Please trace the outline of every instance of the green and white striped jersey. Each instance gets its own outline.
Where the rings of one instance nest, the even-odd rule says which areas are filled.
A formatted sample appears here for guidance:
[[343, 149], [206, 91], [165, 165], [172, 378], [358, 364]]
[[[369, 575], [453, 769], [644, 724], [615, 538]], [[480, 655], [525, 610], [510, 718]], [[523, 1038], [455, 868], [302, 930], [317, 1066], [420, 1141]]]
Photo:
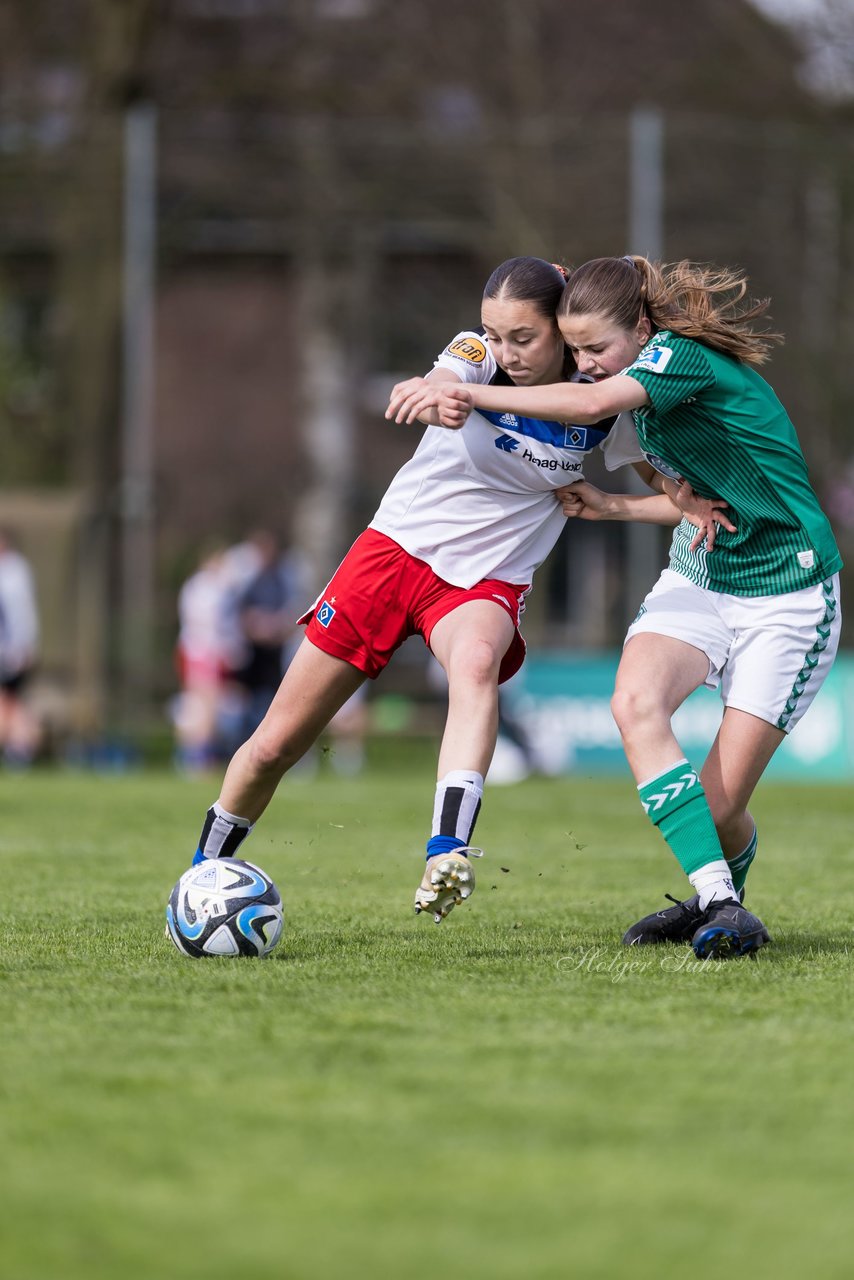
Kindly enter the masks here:
[[666, 475], [684, 477], [700, 495], [725, 499], [738, 530], [733, 534], [719, 528], [713, 552], [688, 550], [696, 529], [686, 519], [674, 530], [670, 567], [700, 586], [734, 595], [748, 596], [782, 594], [826, 580], [841, 567], [841, 557], [829, 524], [810, 485], [805, 462], [794, 427], [771, 387], [755, 370], [694, 340], [661, 330], [623, 373], [640, 382], [652, 403], [633, 412], [641, 449], [651, 464]]

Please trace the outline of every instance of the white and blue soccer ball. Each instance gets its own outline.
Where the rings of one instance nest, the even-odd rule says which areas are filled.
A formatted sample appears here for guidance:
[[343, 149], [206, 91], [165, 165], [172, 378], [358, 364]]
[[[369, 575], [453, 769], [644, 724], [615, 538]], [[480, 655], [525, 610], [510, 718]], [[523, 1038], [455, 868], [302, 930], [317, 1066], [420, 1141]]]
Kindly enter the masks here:
[[185, 955], [196, 958], [208, 956], [265, 956], [278, 944], [283, 930], [283, 912], [280, 894], [273, 880], [254, 863], [232, 858], [207, 859], [189, 868], [174, 886], [166, 907], [167, 932], [176, 947]]

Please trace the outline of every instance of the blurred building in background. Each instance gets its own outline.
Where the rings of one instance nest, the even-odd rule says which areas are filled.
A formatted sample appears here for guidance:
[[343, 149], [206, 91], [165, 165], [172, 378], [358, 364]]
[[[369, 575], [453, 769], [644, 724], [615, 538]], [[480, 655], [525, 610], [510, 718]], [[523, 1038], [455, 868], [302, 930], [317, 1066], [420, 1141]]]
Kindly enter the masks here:
[[[81, 736], [159, 705], [171, 682], [176, 592], [205, 543], [263, 523], [308, 556], [318, 588], [371, 515], [391, 475], [415, 448], [416, 433], [383, 421], [387, 390], [398, 377], [425, 371], [450, 336], [478, 319], [482, 282], [502, 258], [527, 252], [568, 262], [629, 251], [745, 267], [788, 339], [768, 373], [798, 426], [817, 489], [834, 517], [843, 549], [854, 563], [852, 408], [854, 399], [854, 97], [826, 97], [802, 76], [803, 46], [746, 0], [661, 0], [654, 8], [568, 0], [395, 0], [65, 0], [15, 0], [0, 15], [0, 520], [14, 518], [43, 581], [43, 677], [66, 691], [70, 729]], [[531, 597], [526, 634], [538, 648], [614, 646], [662, 561], [661, 532], [571, 527]], [[843, 0], [815, 0], [824, 15], [836, 13], [835, 41], [854, 65], [854, 18]]]

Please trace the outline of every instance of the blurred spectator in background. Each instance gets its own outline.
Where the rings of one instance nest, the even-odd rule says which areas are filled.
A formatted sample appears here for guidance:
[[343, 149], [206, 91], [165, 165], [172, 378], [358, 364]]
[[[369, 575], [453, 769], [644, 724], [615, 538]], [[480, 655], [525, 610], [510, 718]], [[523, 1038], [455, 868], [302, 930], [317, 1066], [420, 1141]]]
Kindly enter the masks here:
[[237, 593], [241, 572], [256, 562], [248, 557], [234, 555], [234, 549], [216, 546], [203, 554], [196, 570], [181, 587], [178, 598], [179, 631], [176, 656], [181, 689], [173, 705], [173, 716], [177, 741], [177, 763], [189, 771], [203, 771], [212, 767], [223, 757], [223, 722], [234, 718], [237, 693], [234, 675], [245, 663], [245, 647], [239, 624]]
[[[178, 766], [194, 773], [209, 770], [226, 760], [250, 736], [266, 714], [298, 642], [296, 620], [310, 598], [306, 572], [297, 554], [283, 549], [274, 532], [259, 529], [231, 547], [216, 546], [203, 555], [196, 570], [181, 587], [178, 599], [179, 629], [177, 659], [181, 689], [173, 704]], [[360, 689], [328, 726], [332, 742], [325, 754], [333, 771], [349, 776], [359, 772], [363, 764], [367, 711], [364, 694]], [[296, 776], [311, 777], [316, 770], [319, 758], [314, 749], [305, 756]]]
[[[255, 732], [272, 702], [299, 639], [296, 621], [311, 594], [299, 557], [282, 546], [270, 530], [257, 530], [231, 547], [216, 546], [206, 551], [178, 594], [178, 637], [177, 660], [181, 689], [172, 707], [178, 766], [190, 772], [205, 772], [226, 760]], [[341, 709], [329, 727], [330, 744], [324, 753], [334, 771], [348, 776], [361, 772], [368, 709], [361, 689]], [[296, 776], [311, 777], [318, 766], [319, 755], [313, 750], [304, 757]]]
[[275, 535], [262, 529], [248, 539], [256, 554], [254, 570], [237, 592], [238, 621], [243, 639], [245, 662], [234, 674], [243, 694], [240, 741], [234, 744], [234, 749], [248, 737], [261, 722], [280, 684], [289, 656], [289, 643], [296, 634], [296, 618], [305, 593], [301, 589], [301, 575], [293, 558], [284, 554]]
[[[255, 731], [267, 712], [301, 637], [296, 620], [312, 596], [307, 567], [297, 553], [283, 548], [275, 534], [268, 530], [256, 530], [242, 546], [254, 551], [252, 571], [237, 592], [238, 621], [244, 644], [245, 664], [234, 674], [242, 695], [242, 714], [232, 727], [239, 731], [228, 745], [225, 755], [229, 756]], [[364, 741], [367, 724], [367, 708], [364, 690], [360, 689], [339, 711], [329, 725], [330, 746], [323, 753], [333, 771], [343, 776], [352, 776], [360, 772], [364, 759]], [[318, 752], [312, 748], [297, 767], [296, 777], [312, 777], [318, 766]], [[244, 558], [244, 571], [251, 566]]]
[[20, 767], [29, 765], [36, 755], [40, 738], [40, 728], [36, 717], [26, 700], [25, 688], [36, 661], [39, 633], [38, 613], [33, 575], [28, 561], [20, 552], [10, 531], [0, 527], [0, 747], [5, 764]]

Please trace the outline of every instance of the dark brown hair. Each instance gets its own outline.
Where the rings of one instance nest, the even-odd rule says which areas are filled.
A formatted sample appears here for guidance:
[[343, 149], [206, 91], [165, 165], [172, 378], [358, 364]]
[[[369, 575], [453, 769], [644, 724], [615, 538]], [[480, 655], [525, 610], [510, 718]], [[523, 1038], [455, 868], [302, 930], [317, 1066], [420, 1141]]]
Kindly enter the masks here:
[[566, 286], [568, 271], [559, 265], [534, 257], [515, 257], [505, 261], [492, 272], [483, 291], [483, 300], [494, 299], [531, 302], [544, 317], [553, 319]]

